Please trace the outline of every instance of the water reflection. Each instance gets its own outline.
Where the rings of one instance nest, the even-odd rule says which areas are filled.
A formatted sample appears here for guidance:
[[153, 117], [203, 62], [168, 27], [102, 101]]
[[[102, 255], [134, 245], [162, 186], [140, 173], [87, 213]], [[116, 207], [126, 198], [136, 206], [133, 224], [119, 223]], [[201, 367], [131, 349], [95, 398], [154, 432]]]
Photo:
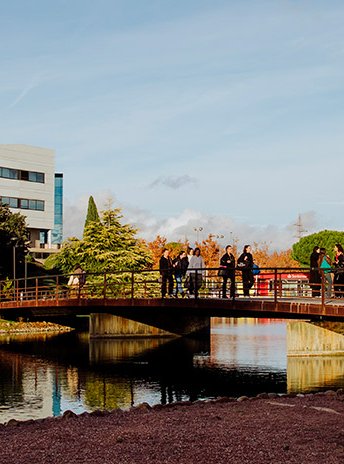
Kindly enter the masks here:
[[[284, 392], [289, 391], [300, 391], [309, 387], [300, 381], [303, 370], [311, 371], [310, 365], [288, 359], [287, 367], [286, 322], [270, 321], [213, 319], [210, 340], [168, 339], [89, 340], [87, 335], [75, 332], [66, 334], [6, 337], [0, 339], [0, 423], [12, 419], [36, 418], [62, 414], [67, 408], [79, 413], [86, 410], [124, 408], [146, 401], [151, 404], [164, 403], [181, 400], [194, 400], [226, 395], [230, 396], [253, 395], [265, 391]], [[339, 386], [344, 381], [337, 371], [343, 372], [342, 363], [332, 364], [329, 359], [316, 367], [320, 373], [333, 368], [335, 384]], [[324, 377], [316, 376], [308, 384], [313, 389], [331, 387], [331, 380], [322, 384]]]
[[344, 323], [339, 323], [325, 322], [314, 324], [306, 322], [295, 321], [287, 324], [287, 343], [288, 351], [287, 378], [288, 392], [301, 392], [313, 391], [320, 386], [325, 389], [328, 388], [341, 388], [344, 384]]
[[288, 393], [311, 392], [319, 389], [319, 385], [323, 389], [335, 389], [344, 387], [344, 356], [319, 356], [315, 357], [288, 357], [287, 372], [287, 377]]

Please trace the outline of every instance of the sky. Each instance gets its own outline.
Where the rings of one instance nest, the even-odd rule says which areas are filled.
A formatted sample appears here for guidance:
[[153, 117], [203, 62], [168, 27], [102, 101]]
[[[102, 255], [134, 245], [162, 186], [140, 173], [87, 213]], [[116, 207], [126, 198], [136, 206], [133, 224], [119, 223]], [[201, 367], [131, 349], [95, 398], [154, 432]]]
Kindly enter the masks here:
[[300, 216], [304, 234], [326, 229], [343, 230], [344, 221], [343, 174], [344, 118], [344, 2], [333, 0], [100, 0], [96, 2], [88, 0], [13, 0], [2, 5], [0, 21], [0, 142], [32, 145], [56, 150], [56, 171], [64, 174], [64, 236], [81, 236], [89, 197], [93, 195], [100, 211], [110, 205], [122, 208], [125, 221], [139, 227], [138, 235], [151, 240], [159, 233], [171, 240], [197, 240], [213, 233], [224, 244], [234, 241], [240, 246], [246, 243], [266, 242], [276, 249], [285, 249], [297, 240], [297, 223]]

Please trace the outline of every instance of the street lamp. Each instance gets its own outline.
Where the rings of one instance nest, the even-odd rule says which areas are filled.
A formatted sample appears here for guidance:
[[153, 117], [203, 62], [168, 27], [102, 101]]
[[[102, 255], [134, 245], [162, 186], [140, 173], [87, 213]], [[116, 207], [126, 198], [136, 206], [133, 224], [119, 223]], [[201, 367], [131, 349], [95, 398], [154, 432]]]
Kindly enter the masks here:
[[16, 249], [18, 244], [18, 240], [16, 237], [12, 237], [11, 240], [12, 244], [12, 248], [13, 264], [13, 279], [15, 282], [16, 278]]
[[12, 250], [13, 268], [13, 280], [14, 296], [14, 300], [16, 297], [16, 250], [18, 243], [18, 239], [17, 237], [13, 237], [11, 238], [12, 246]]
[[[16, 237], [12, 237], [11, 239], [13, 254], [12, 252], [13, 260], [13, 275], [14, 289], [14, 293], [16, 292], [16, 288], [17, 286], [16, 282], [17, 272], [17, 268], [16, 264], [17, 256], [16, 250], [20, 241], [20, 239]], [[27, 278], [27, 267], [26, 254], [24, 258], [25, 259], [24, 264], [25, 284], [25, 290], [26, 292]], [[24, 242], [24, 247], [27, 247], [31, 242], [29, 241]]]
[[[222, 234], [209, 234], [209, 237], [213, 239], [223, 239], [224, 237], [224, 235]], [[219, 245], [219, 253], [221, 249], [221, 245]]]
[[195, 227], [194, 230], [196, 232], [197, 242], [199, 242], [199, 232], [203, 231], [203, 227]]
[[211, 238], [222, 239], [224, 238], [224, 235], [222, 234], [209, 234], [209, 235]]

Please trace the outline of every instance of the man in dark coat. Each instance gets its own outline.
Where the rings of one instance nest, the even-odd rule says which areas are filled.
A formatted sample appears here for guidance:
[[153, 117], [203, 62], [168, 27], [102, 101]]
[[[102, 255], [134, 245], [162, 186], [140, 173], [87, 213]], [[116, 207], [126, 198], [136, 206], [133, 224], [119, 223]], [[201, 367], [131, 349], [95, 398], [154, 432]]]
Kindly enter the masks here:
[[221, 257], [220, 262], [220, 266], [221, 274], [223, 279], [222, 288], [222, 298], [227, 298], [226, 294], [227, 284], [228, 279], [230, 279], [230, 298], [235, 298], [235, 259], [232, 253], [232, 246], [227, 244], [226, 249], [226, 253]]
[[166, 297], [167, 289], [167, 281], [168, 283], [168, 293], [170, 297], [173, 297], [173, 287], [174, 283], [173, 274], [173, 265], [171, 257], [169, 256], [170, 252], [168, 249], [164, 249], [161, 257], [159, 263], [159, 267], [161, 278], [161, 290], [162, 298]]

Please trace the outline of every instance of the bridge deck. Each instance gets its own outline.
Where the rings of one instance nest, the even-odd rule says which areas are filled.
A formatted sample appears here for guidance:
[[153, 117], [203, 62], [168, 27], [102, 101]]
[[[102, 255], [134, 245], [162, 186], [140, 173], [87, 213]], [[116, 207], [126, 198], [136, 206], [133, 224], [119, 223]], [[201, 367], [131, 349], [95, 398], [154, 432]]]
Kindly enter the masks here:
[[234, 300], [215, 298], [199, 298], [195, 299], [183, 298], [174, 299], [148, 298], [118, 298], [114, 299], [108, 298], [70, 298], [58, 299], [26, 300], [15, 302], [8, 301], [0, 303], [0, 313], [3, 317], [12, 318], [23, 316], [39, 318], [48, 317], [60, 317], [76, 315], [87, 315], [93, 313], [107, 313], [131, 317], [129, 315], [160, 311], [177, 314], [181, 311], [186, 311], [209, 317], [248, 317], [271, 318], [308, 319], [323, 319], [344, 320], [344, 299], [331, 299], [322, 303], [320, 298], [292, 298], [279, 298], [277, 302], [273, 297], [258, 297], [244, 298]]
[[[344, 297], [344, 291], [336, 285], [327, 289], [324, 277], [315, 288], [309, 281], [309, 274], [301, 269], [274, 268], [262, 270], [251, 289], [252, 297], [243, 297], [243, 291], [240, 270], [236, 274], [235, 281], [236, 295], [240, 296], [234, 300], [218, 298], [222, 293], [222, 278], [218, 276], [216, 269], [195, 270], [195, 282], [198, 282], [197, 272], [205, 273], [200, 289], [195, 292], [195, 298], [158, 298], [161, 293], [161, 282], [159, 282], [159, 271], [120, 271], [116, 273], [100, 275], [87, 274], [87, 283], [79, 287], [70, 287], [66, 284], [68, 276], [47, 276], [28, 279], [17, 279], [10, 288], [0, 284], [0, 316], [12, 319], [19, 316], [40, 318], [69, 316], [96, 313], [107, 313], [125, 316], [159, 311], [171, 314], [181, 314], [180, 312], [210, 317], [240, 317], [316, 319], [322, 318], [344, 320]], [[336, 295], [335, 298], [325, 299], [326, 294]], [[322, 296], [314, 297], [317, 293]]]

